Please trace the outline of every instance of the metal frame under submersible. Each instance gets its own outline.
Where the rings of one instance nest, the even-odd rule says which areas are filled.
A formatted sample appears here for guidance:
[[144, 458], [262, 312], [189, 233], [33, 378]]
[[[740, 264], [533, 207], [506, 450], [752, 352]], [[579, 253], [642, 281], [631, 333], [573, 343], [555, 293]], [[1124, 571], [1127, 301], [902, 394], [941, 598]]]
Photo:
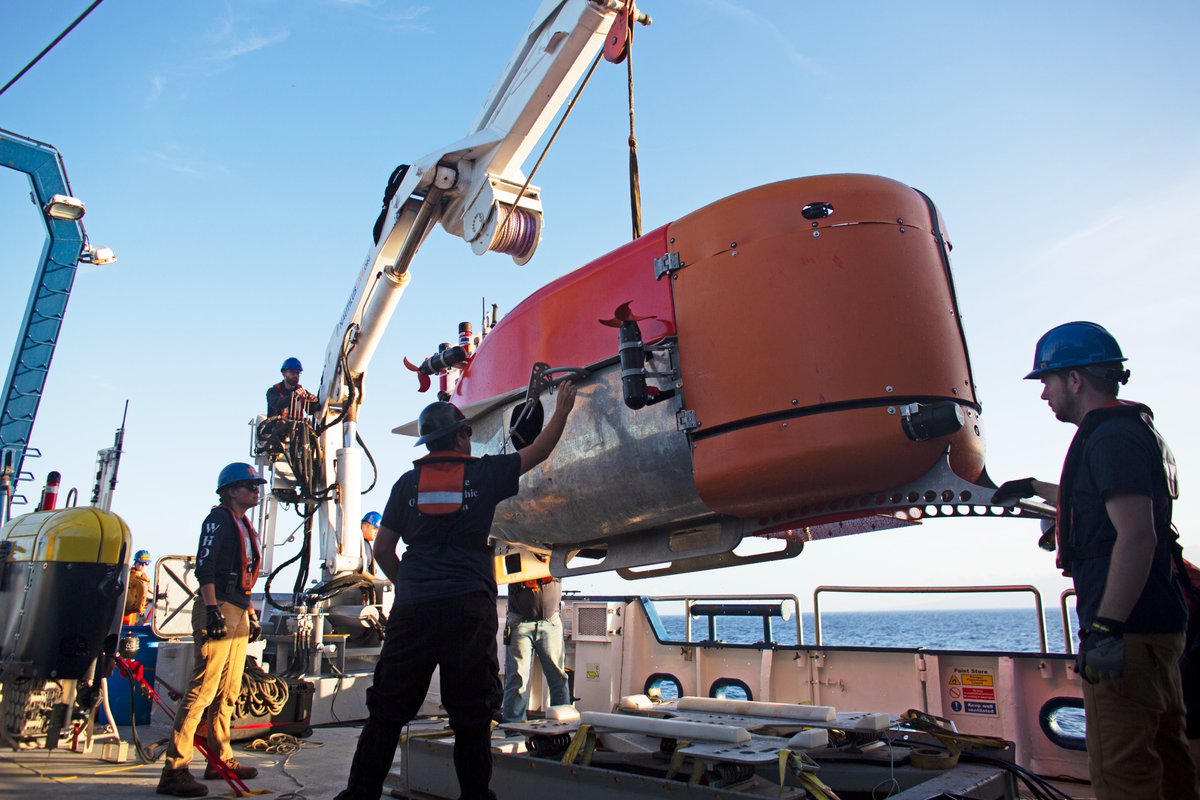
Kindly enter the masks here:
[[[800, 799], [810, 796], [791, 772], [781, 783], [778, 750], [787, 747], [787, 739], [778, 739], [753, 770], [737, 772], [737, 757], [686, 758], [676, 776], [668, 777], [672, 764], [670, 753], [627, 757], [626, 761], [601, 764], [566, 763], [557, 756], [541, 757], [531, 754], [525, 739], [494, 739], [492, 790], [502, 797], [516, 796], [570, 797], [574, 800], [608, 800], [618, 795], [624, 800], [652, 800], [665, 797], [722, 800]], [[968, 796], [977, 800], [1015, 800], [1018, 796], [1013, 779], [1003, 767], [961, 762], [945, 770], [920, 769], [908, 763], [894, 763], [881, 751], [855, 759], [846, 756], [823, 761], [815, 774], [842, 799], [870, 797], [873, 789], [894, 783], [899, 788], [890, 800], [929, 800], [949, 796]], [[428, 738], [413, 736], [401, 745], [400, 767], [389, 774], [384, 789], [393, 796], [409, 798], [457, 798], [458, 785], [453, 766], [453, 738]], [[923, 750], [926, 742], [900, 742], [898, 733], [895, 750]], [[713, 780], [721, 785], [702, 785], [701, 780]], [[907, 752], [895, 760], [908, 762]]]

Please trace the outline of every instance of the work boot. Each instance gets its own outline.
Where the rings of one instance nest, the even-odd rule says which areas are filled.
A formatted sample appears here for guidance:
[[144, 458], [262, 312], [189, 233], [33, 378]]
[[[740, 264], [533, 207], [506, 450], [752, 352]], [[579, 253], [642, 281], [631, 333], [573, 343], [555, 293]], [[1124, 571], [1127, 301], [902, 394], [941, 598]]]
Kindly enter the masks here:
[[[225, 762], [226, 767], [235, 775], [240, 779], [245, 780], [256, 778], [258, 774], [257, 768], [250, 766], [241, 765], [239, 761], [235, 758], [231, 758]], [[220, 779], [224, 777], [211, 763], [206, 765], [204, 776], [204, 780], [211, 780]]]
[[171, 795], [179, 797], [201, 797], [208, 794], [208, 788], [194, 779], [187, 767], [176, 769], [163, 769], [156, 791], [158, 794]]

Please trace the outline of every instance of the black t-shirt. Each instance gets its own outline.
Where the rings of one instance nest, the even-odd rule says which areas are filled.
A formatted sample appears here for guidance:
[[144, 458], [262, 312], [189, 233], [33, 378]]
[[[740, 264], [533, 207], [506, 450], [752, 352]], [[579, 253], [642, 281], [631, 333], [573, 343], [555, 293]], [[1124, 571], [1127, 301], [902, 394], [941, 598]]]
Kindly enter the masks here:
[[422, 514], [416, 507], [417, 469], [406, 472], [395, 484], [383, 514], [382, 525], [400, 534], [406, 546], [399, 567], [395, 591], [397, 603], [417, 603], [484, 590], [494, 598], [497, 594], [493, 562], [493, 551], [488, 542], [496, 505], [518, 493], [520, 470], [520, 454], [514, 454], [486, 456], [465, 465], [464, 508], [456, 514], [440, 516]]
[[560, 610], [561, 598], [561, 582], [556, 579], [538, 584], [536, 588], [527, 586], [523, 583], [509, 584], [508, 591], [507, 613], [520, 615], [525, 620], [539, 620], [548, 619]]
[[[1095, 543], [1116, 541], [1116, 533], [1104, 504], [1105, 497], [1120, 493], [1143, 495], [1152, 499], [1158, 541], [1145, 587], [1126, 621], [1126, 630], [1136, 633], [1171, 633], [1184, 631], [1187, 614], [1175, 582], [1171, 553], [1171, 525], [1172, 503], [1165, 483], [1162, 455], [1150, 430], [1138, 417], [1130, 415], [1113, 417], [1101, 423], [1087, 439], [1072, 490], [1073, 527], [1078, 547], [1083, 548]], [[1077, 595], [1077, 611], [1081, 626], [1088, 629], [1097, 614], [1106, 584], [1111, 557], [1105, 555], [1073, 561], [1072, 569]]]

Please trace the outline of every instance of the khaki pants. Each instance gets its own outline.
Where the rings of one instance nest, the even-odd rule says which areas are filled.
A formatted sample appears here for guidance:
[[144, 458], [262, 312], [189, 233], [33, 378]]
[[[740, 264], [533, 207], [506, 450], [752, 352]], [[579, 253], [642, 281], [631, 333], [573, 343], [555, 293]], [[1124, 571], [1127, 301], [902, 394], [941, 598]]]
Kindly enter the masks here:
[[1086, 740], [1091, 780], [1098, 800], [1197, 800], [1200, 796], [1197, 791], [1192, 760], [1185, 734], [1185, 713], [1178, 665], [1184, 642], [1184, 634], [1125, 634], [1126, 664], [1124, 677], [1095, 684], [1082, 683], [1086, 716]]
[[226, 620], [227, 635], [220, 640], [204, 641], [204, 629], [206, 625], [206, 609], [202, 602], [196, 602], [192, 614], [192, 626], [196, 644], [194, 666], [190, 683], [177, 709], [170, 744], [165, 759], [165, 767], [172, 770], [186, 767], [192, 758], [194, 746], [193, 739], [201, 719], [208, 712], [207, 739], [209, 749], [226, 761], [233, 757], [230, 741], [230, 726], [232, 714], [240, 692], [249, 632], [249, 612], [227, 602], [220, 602], [219, 607]]

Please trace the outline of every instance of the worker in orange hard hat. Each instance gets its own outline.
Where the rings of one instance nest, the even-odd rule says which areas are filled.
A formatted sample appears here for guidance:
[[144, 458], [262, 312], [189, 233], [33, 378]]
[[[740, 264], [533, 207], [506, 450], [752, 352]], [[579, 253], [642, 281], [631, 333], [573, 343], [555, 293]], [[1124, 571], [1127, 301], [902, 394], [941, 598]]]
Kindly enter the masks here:
[[144, 621], [144, 614], [149, 606], [152, 594], [150, 588], [151, 580], [145, 571], [151, 560], [149, 551], [142, 549], [135, 554], [130, 571], [126, 594], [126, 598], [122, 623], [126, 625], [135, 625]]

